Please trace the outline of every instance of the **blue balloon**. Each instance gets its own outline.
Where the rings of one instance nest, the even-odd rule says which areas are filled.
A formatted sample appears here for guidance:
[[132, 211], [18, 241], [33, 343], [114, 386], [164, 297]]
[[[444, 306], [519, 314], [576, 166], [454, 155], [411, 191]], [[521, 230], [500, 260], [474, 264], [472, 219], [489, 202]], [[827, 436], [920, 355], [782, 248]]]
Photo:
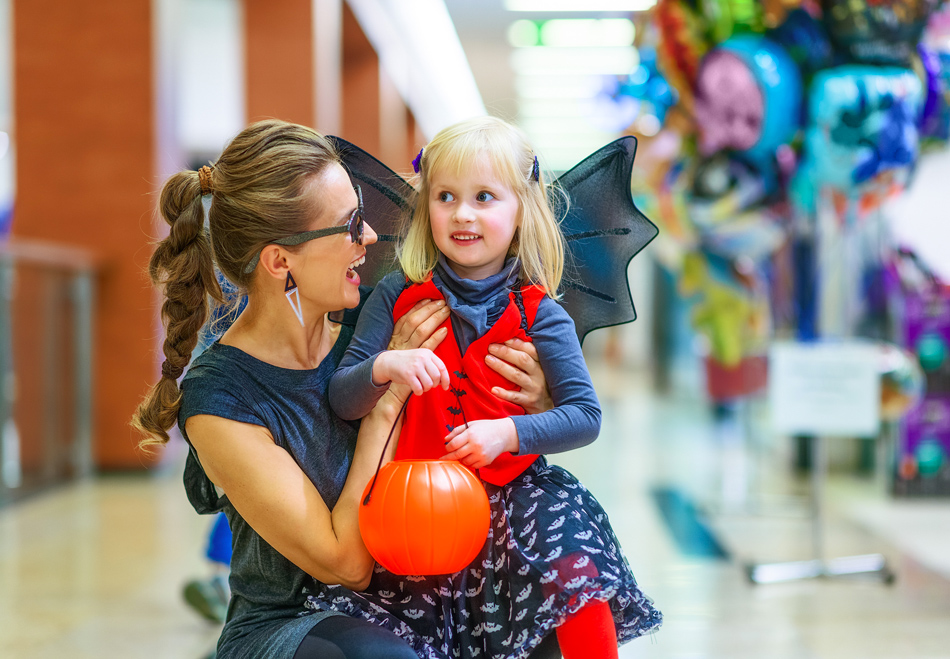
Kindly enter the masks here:
[[922, 88], [919, 78], [911, 71], [902, 68], [859, 65], [848, 65], [822, 71], [812, 80], [809, 97], [809, 119], [805, 134], [804, 158], [793, 185], [797, 204], [808, 211], [813, 210], [818, 187], [828, 186], [843, 191], [852, 191], [882, 172], [912, 165], [918, 153], [918, 135], [917, 120], [922, 100]]

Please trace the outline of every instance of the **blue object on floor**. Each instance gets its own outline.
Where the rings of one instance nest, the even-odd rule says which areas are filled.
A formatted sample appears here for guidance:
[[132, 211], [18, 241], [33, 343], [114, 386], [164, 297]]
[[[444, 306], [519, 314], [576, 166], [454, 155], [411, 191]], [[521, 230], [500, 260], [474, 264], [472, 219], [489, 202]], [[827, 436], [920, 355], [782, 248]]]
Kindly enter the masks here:
[[228, 521], [224, 513], [218, 513], [208, 539], [208, 543], [206, 551], [206, 556], [210, 560], [229, 567], [232, 555], [232, 536]]
[[654, 488], [651, 493], [667, 526], [684, 555], [728, 559], [728, 554], [713, 534], [701, 520], [698, 512], [687, 496], [677, 489], [669, 488]]

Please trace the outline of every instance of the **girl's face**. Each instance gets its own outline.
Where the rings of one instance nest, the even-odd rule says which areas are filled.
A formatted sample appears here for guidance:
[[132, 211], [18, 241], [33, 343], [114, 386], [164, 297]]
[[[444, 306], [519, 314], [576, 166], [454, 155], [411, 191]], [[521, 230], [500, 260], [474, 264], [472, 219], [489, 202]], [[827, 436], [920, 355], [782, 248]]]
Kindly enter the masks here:
[[458, 276], [466, 279], [479, 280], [501, 272], [519, 222], [519, 201], [514, 191], [498, 178], [486, 158], [482, 157], [459, 175], [447, 172], [434, 172], [430, 181], [429, 210], [431, 229], [435, 244]]

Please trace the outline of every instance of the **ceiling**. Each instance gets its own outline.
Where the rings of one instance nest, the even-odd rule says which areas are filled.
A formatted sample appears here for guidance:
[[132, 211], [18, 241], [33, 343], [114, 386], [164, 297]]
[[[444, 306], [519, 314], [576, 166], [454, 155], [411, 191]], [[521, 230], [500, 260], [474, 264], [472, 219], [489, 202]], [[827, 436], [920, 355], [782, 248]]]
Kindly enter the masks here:
[[[518, 76], [526, 76], [524, 64], [516, 74], [511, 58], [517, 49], [537, 51], [518, 55], [533, 55], [532, 61], [548, 63], [548, 79], [569, 80], [570, 74], [559, 75], [555, 49], [518, 49], [509, 44], [507, 33], [511, 24], [520, 19], [537, 20], [591, 18], [631, 18], [631, 12], [580, 11], [562, 12], [538, 12], [510, 11], [505, 8], [504, 0], [444, 0], [456, 29], [487, 111], [521, 125], [540, 153], [549, 170], [566, 169], [616, 136], [620, 129], [604, 129], [591, 114], [590, 98], [581, 103], [575, 98], [540, 97], [531, 102], [518, 95], [524, 84], [518, 84]], [[588, 75], [593, 80], [586, 85], [599, 85], [597, 77]], [[590, 2], [579, 2], [575, 4], [590, 6]]]

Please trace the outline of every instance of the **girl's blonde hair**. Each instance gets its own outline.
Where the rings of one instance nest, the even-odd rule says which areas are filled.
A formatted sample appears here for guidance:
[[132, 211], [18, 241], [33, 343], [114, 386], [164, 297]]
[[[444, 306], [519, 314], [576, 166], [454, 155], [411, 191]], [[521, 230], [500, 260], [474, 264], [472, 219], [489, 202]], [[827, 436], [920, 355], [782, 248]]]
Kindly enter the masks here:
[[532, 176], [536, 155], [523, 133], [516, 127], [498, 118], [485, 116], [461, 122], [440, 131], [425, 148], [419, 163], [418, 201], [403, 240], [396, 251], [405, 276], [415, 283], [423, 282], [435, 267], [439, 254], [432, 235], [428, 202], [432, 177], [434, 172], [449, 172], [461, 176], [483, 157], [491, 163], [493, 173], [515, 193], [519, 201], [519, 226], [514, 235], [507, 255], [519, 257], [522, 281], [542, 287], [549, 296], [556, 299], [564, 268], [564, 240], [547, 197], [543, 174], [539, 174], [537, 182]]

